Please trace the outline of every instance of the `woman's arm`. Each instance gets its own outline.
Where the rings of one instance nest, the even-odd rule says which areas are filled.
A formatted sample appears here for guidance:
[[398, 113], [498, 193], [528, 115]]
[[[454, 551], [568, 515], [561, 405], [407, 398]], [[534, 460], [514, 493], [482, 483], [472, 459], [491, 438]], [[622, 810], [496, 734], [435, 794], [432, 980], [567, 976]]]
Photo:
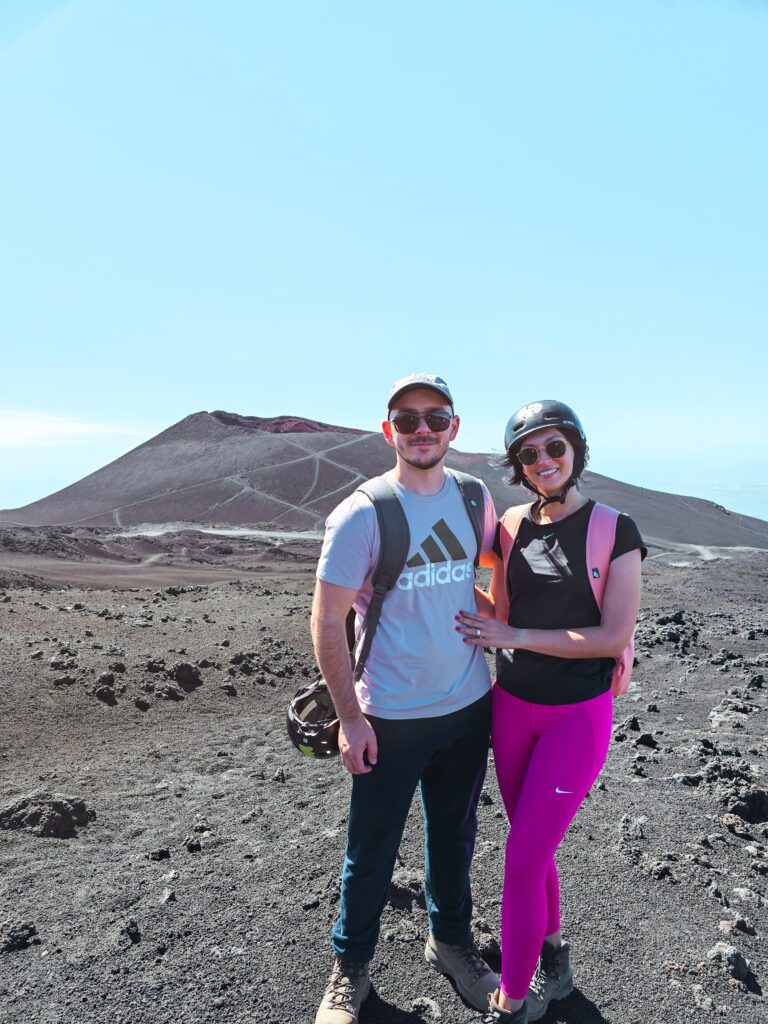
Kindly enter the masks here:
[[[585, 658], [618, 657], [627, 645], [634, 629], [640, 604], [641, 554], [638, 548], [617, 558], [611, 563], [605, 591], [600, 626], [574, 629], [520, 629], [509, 626], [504, 622], [462, 612], [457, 617], [457, 630], [464, 634], [464, 641], [473, 645], [503, 648], [519, 648], [563, 658]], [[491, 600], [494, 593], [492, 579]]]
[[495, 618], [498, 610], [506, 607], [506, 594], [504, 590], [503, 569], [503, 564], [500, 558], [494, 553], [490, 553], [487, 557], [486, 566], [492, 568], [492, 575], [488, 592], [483, 591], [479, 587], [475, 586], [475, 594], [479, 616], [486, 619]]

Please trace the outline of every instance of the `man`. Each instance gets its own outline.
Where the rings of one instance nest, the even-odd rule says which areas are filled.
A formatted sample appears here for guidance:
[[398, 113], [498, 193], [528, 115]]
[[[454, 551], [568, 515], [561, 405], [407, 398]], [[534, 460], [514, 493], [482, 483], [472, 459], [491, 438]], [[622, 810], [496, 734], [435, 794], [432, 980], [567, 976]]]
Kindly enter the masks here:
[[[318, 664], [332, 694], [340, 721], [339, 748], [343, 765], [353, 775], [346, 855], [343, 868], [339, 914], [332, 931], [333, 969], [315, 1024], [355, 1024], [371, 985], [369, 971], [398, 849], [415, 788], [420, 785], [425, 824], [425, 891], [430, 930], [424, 957], [436, 970], [451, 977], [460, 993], [476, 1008], [484, 1010], [499, 981], [472, 944], [469, 872], [476, 831], [476, 807], [485, 775], [490, 719], [490, 675], [481, 649], [464, 643], [453, 620], [460, 609], [475, 608], [474, 583], [475, 532], [455, 479], [444, 469], [444, 459], [460, 425], [446, 381], [430, 374], [413, 374], [394, 382], [382, 428], [387, 443], [395, 449], [396, 467], [384, 475], [402, 504], [410, 531], [409, 557], [395, 587], [387, 595], [362, 678], [354, 686], [345, 623], [350, 608], [354, 606], [359, 627], [372, 596], [371, 578], [380, 555], [376, 510], [366, 496], [357, 491], [341, 503], [328, 518], [312, 612], [312, 634]], [[490, 551], [496, 528], [495, 510], [486, 488], [483, 551]]]

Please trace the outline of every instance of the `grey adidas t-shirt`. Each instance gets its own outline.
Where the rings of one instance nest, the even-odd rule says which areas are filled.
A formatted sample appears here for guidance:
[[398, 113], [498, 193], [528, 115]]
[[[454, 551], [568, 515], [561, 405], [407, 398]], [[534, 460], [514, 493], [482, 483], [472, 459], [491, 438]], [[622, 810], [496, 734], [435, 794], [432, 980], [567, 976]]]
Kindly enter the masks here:
[[[411, 534], [408, 561], [396, 585], [387, 596], [363, 675], [355, 689], [363, 712], [390, 720], [439, 716], [457, 711], [480, 698], [490, 687], [490, 674], [481, 648], [464, 643], [453, 619], [460, 609], [475, 611], [474, 580], [475, 534], [457, 483], [448, 473], [442, 489], [435, 495], [421, 496], [404, 489], [389, 472], [384, 476], [394, 488], [405, 512]], [[379, 557], [379, 533], [375, 509], [366, 495], [356, 492], [340, 503], [327, 519], [325, 537], [316, 575], [320, 580], [360, 591], [354, 604], [358, 632], [372, 596], [371, 578]], [[485, 525], [482, 551], [491, 550], [495, 534], [496, 516], [491, 496], [485, 488]]]

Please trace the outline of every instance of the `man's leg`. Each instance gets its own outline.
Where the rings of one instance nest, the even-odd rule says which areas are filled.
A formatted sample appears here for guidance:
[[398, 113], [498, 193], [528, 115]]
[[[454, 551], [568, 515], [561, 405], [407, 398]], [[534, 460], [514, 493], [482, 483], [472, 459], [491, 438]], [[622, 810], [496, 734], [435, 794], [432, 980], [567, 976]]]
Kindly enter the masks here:
[[378, 937], [380, 917], [386, 901], [395, 861], [411, 802], [425, 763], [424, 745], [419, 740], [419, 720], [387, 720], [370, 717], [378, 742], [378, 761], [370, 773], [353, 776], [346, 853], [342, 876], [340, 910], [332, 931], [332, 945], [336, 954], [357, 963], [366, 963], [372, 959]]
[[490, 693], [463, 710], [433, 721], [441, 734], [442, 744], [429, 760], [421, 779], [421, 792], [425, 826], [426, 899], [432, 935], [441, 942], [452, 944], [467, 943], [471, 937], [472, 902], [469, 876], [477, 827], [477, 806], [486, 771], [490, 729]]

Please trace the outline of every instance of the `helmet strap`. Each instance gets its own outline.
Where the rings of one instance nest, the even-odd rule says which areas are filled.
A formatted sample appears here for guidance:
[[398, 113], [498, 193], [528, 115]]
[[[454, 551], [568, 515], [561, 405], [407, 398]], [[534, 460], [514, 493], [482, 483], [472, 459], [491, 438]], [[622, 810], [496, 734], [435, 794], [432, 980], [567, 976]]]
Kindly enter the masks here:
[[577, 481], [572, 476], [560, 494], [549, 497], [544, 497], [536, 488], [532, 488], [539, 497], [535, 503], [532, 512], [535, 519], [538, 518], [545, 505], [556, 502], [562, 505], [566, 501], [569, 490], [576, 485]]

